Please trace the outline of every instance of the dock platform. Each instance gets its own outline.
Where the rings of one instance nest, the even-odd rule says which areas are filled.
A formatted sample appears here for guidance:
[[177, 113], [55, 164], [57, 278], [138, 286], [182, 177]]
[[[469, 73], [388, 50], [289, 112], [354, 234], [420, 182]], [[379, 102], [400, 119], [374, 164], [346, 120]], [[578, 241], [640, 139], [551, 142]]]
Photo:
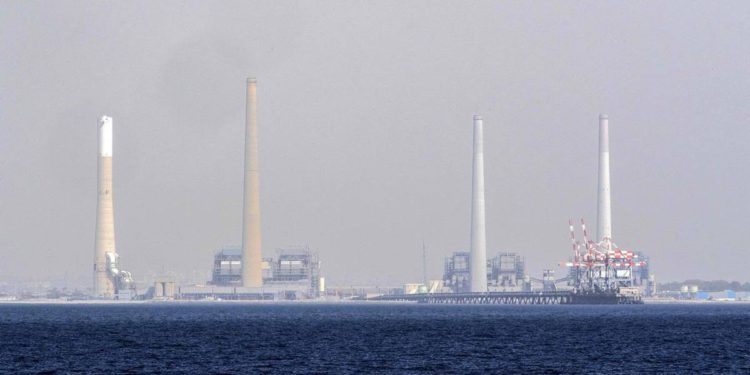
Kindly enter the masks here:
[[524, 305], [576, 305], [599, 304], [642, 304], [643, 302], [640, 296], [614, 294], [616, 293], [578, 294], [571, 291], [552, 291], [548, 292], [497, 292], [475, 293], [428, 293], [393, 295], [383, 295], [367, 299], [371, 301], [388, 301], [413, 302], [431, 304], [501, 304]]

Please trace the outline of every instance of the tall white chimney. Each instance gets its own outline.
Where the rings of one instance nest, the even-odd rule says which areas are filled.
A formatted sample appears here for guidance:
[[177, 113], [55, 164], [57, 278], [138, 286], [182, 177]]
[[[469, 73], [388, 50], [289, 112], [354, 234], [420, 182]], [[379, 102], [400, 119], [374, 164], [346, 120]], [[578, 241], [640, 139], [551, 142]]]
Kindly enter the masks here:
[[598, 201], [597, 234], [597, 241], [607, 239], [612, 240], [612, 224], [611, 201], [610, 168], [609, 138], [608, 125], [608, 116], [602, 113], [599, 117], [599, 162], [598, 185]]
[[485, 205], [484, 182], [483, 134], [483, 121], [481, 116], [475, 115], [473, 121], [473, 165], [471, 235], [470, 266], [470, 288], [471, 292], [487, 292], [487, 287], [486, 233], [485, 230]]

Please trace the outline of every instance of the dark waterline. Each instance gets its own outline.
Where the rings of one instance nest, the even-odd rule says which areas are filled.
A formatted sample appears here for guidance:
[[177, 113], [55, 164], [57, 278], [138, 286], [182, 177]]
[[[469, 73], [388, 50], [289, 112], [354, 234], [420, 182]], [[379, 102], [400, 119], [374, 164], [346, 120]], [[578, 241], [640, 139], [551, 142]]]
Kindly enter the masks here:
[[215, 304], [0, 305], [0, 373], [68, 372], [119, 373], [383, 373], [627, 373], [750, 373], [750, 305], [715, 304], [703, 305], [575, 306], [457, 306], [370, 304]]

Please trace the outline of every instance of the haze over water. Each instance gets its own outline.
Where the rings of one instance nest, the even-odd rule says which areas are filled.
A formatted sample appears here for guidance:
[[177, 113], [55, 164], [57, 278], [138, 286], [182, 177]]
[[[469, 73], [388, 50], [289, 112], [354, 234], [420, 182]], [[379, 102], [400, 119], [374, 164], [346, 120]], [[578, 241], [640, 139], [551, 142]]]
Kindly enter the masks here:
[[225, 244], [240, 244], [245, 77], [258, 77], [264, 254], [288, 245], [307, 244], [320, 254], [329, 285], [392, 285], [421, 280], [421, 242], [428, 247], [428, 278], [440, 278], [443, 257], [469, 246], [472, 114], [481, 114], [485, 121], [488, 252], [515, 251], [525, 256], [529, 274], [535, 276], [569, 257], [567, 219], [585, 217], [593, 225], [596, 209], [597, 115], [610, 114], [614, 239], [620, 246], [649, 254], [658, 281], [698, 278], [747, 281], [746, 249], [735, 235], [745, 231], [750, 204], [747, 194], [750, 80], [746, 70], [750, 55], [750, 5], [747, 1], [634, 3], [630, 2], [262, 2], [55, 2], [7, 1], [0, 3], [0, 277], [15, 280], [68, 280], [71, 285], [90, 287], [96, 198], [96, 119], [104, 113], [115, 117], [114, 199], [118, 248], [124, 268], [143, 280], [167, 273], [189, 282], [206, 282], [213, 252]]

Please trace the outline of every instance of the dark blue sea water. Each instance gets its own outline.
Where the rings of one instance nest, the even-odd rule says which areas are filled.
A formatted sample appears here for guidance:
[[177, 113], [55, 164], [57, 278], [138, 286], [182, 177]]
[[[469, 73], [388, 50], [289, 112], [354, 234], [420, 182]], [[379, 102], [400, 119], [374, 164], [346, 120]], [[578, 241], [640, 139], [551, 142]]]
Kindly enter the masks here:
[[313, 373], [668, 373], [750, 373], [750, 305], [538, 306], [462, 306], [351, 304], [176, 304], [68, 305], [0, 305], [0, 372], [5, 373], [251, 373], [308, 374]]

